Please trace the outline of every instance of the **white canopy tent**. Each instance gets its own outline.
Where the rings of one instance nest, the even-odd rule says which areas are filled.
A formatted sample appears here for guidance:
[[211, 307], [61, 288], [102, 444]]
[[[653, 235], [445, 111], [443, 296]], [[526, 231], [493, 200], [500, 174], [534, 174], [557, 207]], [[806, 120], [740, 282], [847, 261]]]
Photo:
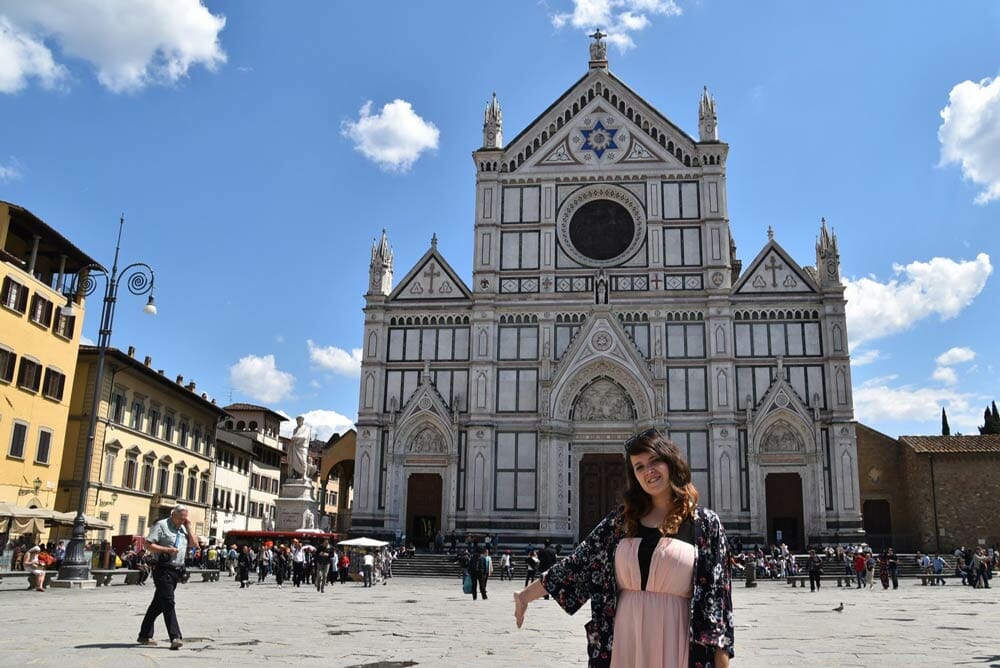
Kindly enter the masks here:
[[375, 548], [379, 548], [388, 546], [389, 542], [363, 537], [340, 541], [338, 545], [350, 547]]

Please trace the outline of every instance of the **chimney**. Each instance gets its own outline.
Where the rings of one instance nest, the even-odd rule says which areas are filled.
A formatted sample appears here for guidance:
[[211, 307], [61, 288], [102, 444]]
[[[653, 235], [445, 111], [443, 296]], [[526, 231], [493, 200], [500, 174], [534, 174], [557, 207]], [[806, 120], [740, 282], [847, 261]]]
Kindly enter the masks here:
[[192, 380], [186, 387], [189, 391], [194, 392], [196, 387], [196, 383]]
[[135, 356], [135, 347], [133, 346], [129, 346], [127, 350], [127, 353], [130, 358], [134, 358]]
[[[208, 398], [207, 393], [202, 392], [204, 393], [201, 393], [201, 398], [205, 400]], [[214, 401], [213, 402], [214, 404]]]
[[144, 360], [144, 365], [148, 367], [150, 367], [152, 362], [152, 357], [147, 355]]
[[216, 400], [213, 398], [211, 401], [212, 405], [216, 405]]
[[159, 375], [164, 376], [165, 374], [163, 369], [159, 369], [161, 370], [158, 370]]
[[176, 383], [179, 385], [183, 385], [184, 378], [183, 375], [178, 374], [176, 378]]

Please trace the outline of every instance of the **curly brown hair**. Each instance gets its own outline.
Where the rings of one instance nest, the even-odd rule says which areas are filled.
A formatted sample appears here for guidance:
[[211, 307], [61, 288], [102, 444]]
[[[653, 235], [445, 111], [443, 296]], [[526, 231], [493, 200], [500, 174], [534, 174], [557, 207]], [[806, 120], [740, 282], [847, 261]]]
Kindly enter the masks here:
[[674, 497], [673, 507], [659, 527], [660, 531], [664, 536], [676, 534], [681, 524], [693, 515], [700, 495], [691, 480], [690, 467], [683, 457], [678, 446], [656, 430], [648, 430], [626, 441], [625, 465], [627, 482], [624, 494], [624, 513], [626, 534], [633, 537], [637, 535], [641, 517], [647, 514], [652, 507], [652, 499], [642, 488], [632, 467], [630, 457], [645, 452], [651, 453], [657, 461], [663, 461], [668, 465], [670, 486]]

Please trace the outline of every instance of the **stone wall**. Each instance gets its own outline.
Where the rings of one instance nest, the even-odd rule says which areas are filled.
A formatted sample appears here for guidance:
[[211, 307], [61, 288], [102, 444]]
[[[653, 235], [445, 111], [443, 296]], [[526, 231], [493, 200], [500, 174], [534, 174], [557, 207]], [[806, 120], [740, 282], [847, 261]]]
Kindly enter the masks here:
[[1000, 515], [997, 511], [997, 478], [1000, 471], [1000, 455], [983, 453], [939, 453], [933, 455], [933, 470], [936, 495], [931, 493], [931, 455], [916, 453], [908, 447], [904, 450], [904, 469], [910, 496], [910, 513], [920, 540], [920, 548], [931, 552], [939, 548], [935, 538], [935, 495], [938, 527], [940, 531], [940, 549], [950, 551], [959, 546], [976, 546], [981, 539], [989, 546], [1000, 541]]
[[859, 423], [856, 427], [859, 467], [858, 471], [862, 511], [867, 500], [884, 500], [889, 503], [892, 533], [896, 549], [915, 549], [918, 539], [912, 516], [908, 510], [914, 506], [906, 479], [903, 450], [909, 450], [896, 439]]

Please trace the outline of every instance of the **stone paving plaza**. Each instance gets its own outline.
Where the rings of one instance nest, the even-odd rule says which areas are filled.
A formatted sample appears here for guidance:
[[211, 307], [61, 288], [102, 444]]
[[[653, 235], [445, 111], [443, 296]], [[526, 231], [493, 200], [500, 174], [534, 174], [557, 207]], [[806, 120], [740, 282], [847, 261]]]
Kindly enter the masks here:
[[[136, 646], [133, 641], [154, 588], [120, 585], [81, 592], [52, 589], [43, 594], [24, 590], [9, 578], [0, 587], [0, 666], [151, 666], [242, 665], [271, 660], [283, 665], [340, 667], [467, 666], [585, 666], [583, 624], [588, 620], [584, 610], [570, 618], [550, 600], [531, 605], [523, 630], [516, 629], [512, 616], [513, 583], [491, 580], [488, 600], [475, 602], [460, 593], [460, 581], [397, 579], [369, 590], [356, 583], [328, 587], [324, 595], [310, 587], [277, 589], [272, 582], [242, 591], [225, 576], [220, 583], [191, 583], [178, 588], [179, 620], [187, 641], [182, 651]], [[739, 582], [735, 591], [737, 656], [732, 665], [742, 668], [789, 666], [1000, 666], [1000, 638], [997, 631], [999, 589], [975, 590], [951, 583], [944, 587], [924, 587], [913, 581], [903, 581], [898, 591], [843, 590], [825, 585], [819, 594], [769, 581], [750, 591]], [[162, 620], [157, 622], [157, 639], [166, 639]], [[846, 608], [841, 614], [832, 610], [842, 601]]]

